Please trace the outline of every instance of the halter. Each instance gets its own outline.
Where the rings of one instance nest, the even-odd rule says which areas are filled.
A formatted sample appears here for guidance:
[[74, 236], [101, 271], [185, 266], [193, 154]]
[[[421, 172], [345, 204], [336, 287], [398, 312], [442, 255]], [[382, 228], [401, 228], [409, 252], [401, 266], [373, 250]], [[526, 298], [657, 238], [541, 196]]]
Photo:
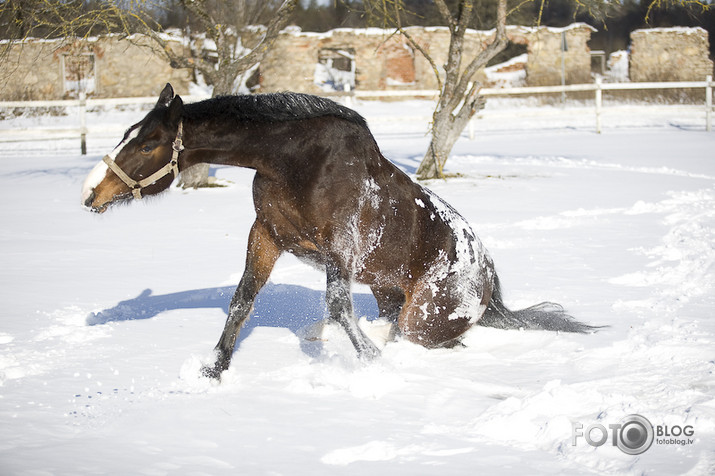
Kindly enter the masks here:
[[172, 156], [170, 162], [154, 173], [144, 179], [137, 181], [128, 176], [116, 163], [109, 155], [104, 156], [102, 160], [131, 190], [135, 199], [142, 199], [141, 189], [153, 184], [170, 173], [176, 178], [179, 175], [178, 162], [179, 153], [184, 150], [183, 141], [183, 122], [180, 120], [176, 137], [172, 144]]

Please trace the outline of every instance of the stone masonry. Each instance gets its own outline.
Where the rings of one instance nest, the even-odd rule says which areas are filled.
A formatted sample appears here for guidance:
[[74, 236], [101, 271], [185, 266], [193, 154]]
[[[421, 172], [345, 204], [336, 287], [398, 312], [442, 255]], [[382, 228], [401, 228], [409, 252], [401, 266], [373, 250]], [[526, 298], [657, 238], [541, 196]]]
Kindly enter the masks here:
[[[171, 82], [179, 93], [186, 94], [191, 76], [189, 71], [172, 69], [163, 57], [151, 49], [149, 39], [136, 34], [130, 42], [114, 36], [99, 37], [69, 44], [65, 41], [29, 40], [13, 47], [7, 60], [3, 62], [0, 80], [3, 84], [0, 100], [58, 99], [77, 96], [79, 88], [94, 97], [156, 96], [166, 82]], [[282, 32], [274, 47], [259, 67], [259, 92], [290, 90], [311, 93], [325, 93], [329, 88], [316, 82], [316, 69], [321, 62], [330, 63], [332, 72], [343, 70], [343, 81], [350, 84], [351, 89], [372, 90], [436, 90], [437, 82], [432, 66], [402, 38], [391, 30], [375, 29], [337, 29], [324, 33], [302, 32], [294, 27]], [[590, 74], [590, 58], [587, 44], [592, 28], [584, 24], [576, 24], [563, 29], [510, 26], [507, 31], [511, 40], [526, 45], [528, 50], [527, 81], [529, 85], [560, 84], [561, 34], [566, 35], [569, 48], [565, 54], [567, 83], [587, 81]], [[409, 32], [434, 59], [442, 75], [441, 66], [446, 58], [449, 42], [448, 28], [411, 27]], [[471, 31], [467, 33], [465, 58], [477, 54], [493, 36], [493, 31]], [[242, 38], [244, 45], [255, 43], [256, 38]], [[182, 42], [177, 38], [173, 46], [180, 49]], [[476, 79], [485, 82], [483, 75]]]
[[[130, 39], [121, 40], [116, 36], [107, 36], [72, 42], [56, 40], [29, 40], [13, 46], [7, 58], [3, 60], [0, 72], [0, 100], [26, 100], [57, 99], [76, 97], [80, 89], [85, 89], [92, 97], [137, 97], [158, 95], [166, 82], [171, 82], [177, 91], [183, 94], [187, 93], [191, 76], [189, 71], [173, 69], [163, 57], [149, 47], [151, 43], [148, 38], [136, 35]], [[173, 47], [180, 48], [180, 42], [175, 42]]]
[[[128, 40], [112, 35], [80, 41], [30, 40], [14, 45], [0, 66], [0, 100], [60, 99], [77, 96], [80, 89], [95, 97], [157, 96], [164, 84], [170, 81], [179, 94], [187, 94], [192, 75], [191, 71], [173, 69], [162, 55], [151, 48], [151, 40], [136, 34]], [[265, 92], [289, 90], [317, 94], [344, 90], [345, 86], [360, 90], [436, 90], [437, 82], [432, 66], [400, 36], [383, 29], [337, 29], [324, 33], [303, 32], [293, 26], [281, 33], [274, 46], [257, 70], [255, 91]], [[701, 80], [713, 72], [713, 63], [708, 57], [708, 34], [702, 28], [671, 28], [666, 29], [639, 30], [632, 33], [630, 76], [633, 81]], [[587, 24], [577, 23], [564, 28], [510, 26], [507, 31], [510, 41], [527, 47], [526, 84], [530, 86], [561, 84], [563, 54], [567, 84], [591, 82], [591, 60], [588, 42], [594, 29]], [[441, 77], [449, 43], [449, 30], [442, 27], [411, 27], [407, 31], [433, 58]], [[492, 39], [494, 32], [469, 30], [465, 42], [465, 58], [473, 57]], [[241, 41], [245, 45], [255, 44], [261, 31], [255, 30]], [[179, 51], [184, 43], [178, 36], [171, 46]], [[491, 86], [482, 74], [475, 78], [487, 87]], [[563, 38], [568, 48], [562, 52]]]
[[673, 28], [660, 28], [637, 30], [631, 33], [631, 46], [629, 72], [631, 81], [640, 82], [679, 81], [703, 81], [707, 75], [713, 75], [713, 61], [709, 59], [709, 40], [707, 31], [698, 27], [694, 28], [677, 27]]
[[[363, 90], [432, 90], [437, 88], [437, 81], [432, 67], [425, 58], [391, 30], [375, 29], [337, 29], [324, 33], [312, 33], [289, 29], [281, 34], [274, 47], [260, 66], [260, 86], [262, 91], [292, 90], [302, 92], [317, 93], [326, 91], [315, 80], [315, 68], [322, 51], [328, 50], [345, 52], [355, 62], [355, 79], [351, 87]], [[562, 33], [566, 36], [568, 48], [565, 54], [566, 83], [590, 82], [590, 52], [587, 43], [594, 28], [584, 24], [576, 24], [565, 28], [535, 28], [511, 26], [507, 30], [511, 41], [525, 45], [528, 51], [527, 72], [527, 85], [561, 84], [561, 45]], [[432, 56], [442, 76], [443, 72], [441, 66], [446, 60], [449, 43], [449, 30], [442, 27], [410, 27], [407, 32]], [[469, 30], [466, 36], [465, 58], [474, 57], [493, 37], [493, 31], [479, 31]], [[485, 82], [483, 74], [476, 79]]]

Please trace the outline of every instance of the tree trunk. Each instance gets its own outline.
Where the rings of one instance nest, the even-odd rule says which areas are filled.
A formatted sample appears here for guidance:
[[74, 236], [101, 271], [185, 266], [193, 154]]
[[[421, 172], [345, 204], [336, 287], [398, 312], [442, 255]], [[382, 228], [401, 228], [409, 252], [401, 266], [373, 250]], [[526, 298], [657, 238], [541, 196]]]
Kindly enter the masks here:
[[445, 69], [445, 80], [440, 92], [439, 102], [433, 116], [430, 144], [417, 171], [417, 177], [421, 180], [445, 177], [442, 172], [450, 152], [474, 114], [484, 106], [484, 101], [479, 96], [480, 84], [471, 80], [475, 74], [486, 66], [489, 61], [506, 47], [508, 42], [506, 34], [506, 0], [497, 0], [497, 21], [494, 39], [475, 57], [467, 65], [463, 67], [463, 53], [464, 39], [474, 6], [472, 0], [461, 0], [456, 17], [452, 16], [445, 0], [437, 0], [436, 3], [444, 20], [450, 25], [450, 44]]
[[184, 189], [205, 187], [209, 186], [209, 172], [210, 168], [209, 164], [203, 163], [199, 163], [181, 171], [178, 186]]
[[433, 121], [430, 144], [416, 172], [418, 179], [422, 180], [438, 178], [444, 178], [443, 169], [452, 149], [475, 113], [482, 109], [485, 103], [482, 97], [478, 95], [479, 85], [475, 83], [468, 94], [462, 106], [456, 114], [449, 110], [448, 106], [442, 107], [442, 103], [448, 103], [452, 100], [445, 95], [444, 100], [440, 101], [440, 105], [433, 115]]
[[462, 130], [454, 126], [454, 119], [451, 114], [441, 114], [437, 111], [433, 117], [433, 123], [430, 143], [428, 148], [417, 171], [417, 175], [419, 179], [443, 178], [443, 168], [450, 152], [459, 137]]
[[[178, 186], [183, 189], [208, 187], [210, 184], [209, 179], [210, 169], [210, 165], [205, 163], [198, 163], [184, 170], [180, 173]], [[225, 67], [222, 69], [220, 68], [216, 71], [211, 71], [210, 81], [214, 85], [213, 92], [213, 96], [232, 94], [233, 74], [233, 68]], [[210, 71], [205, 71], [205, 76]]]

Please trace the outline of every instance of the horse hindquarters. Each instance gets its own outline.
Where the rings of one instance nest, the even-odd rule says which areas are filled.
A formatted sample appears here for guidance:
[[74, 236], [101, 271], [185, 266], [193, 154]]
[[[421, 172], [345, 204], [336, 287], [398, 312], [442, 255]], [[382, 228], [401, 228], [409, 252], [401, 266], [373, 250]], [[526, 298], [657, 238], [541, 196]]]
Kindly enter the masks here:
[[407, 293], [407, 298], [399, 318], [398, 323], [404, 337], [413, 342], [428, 348], [449, 347], [482, 317], [491, 298], [493, 286], [490, 274], [483, 269], [475, 267], [466, 268], [442, 263], [433, 266], [414, 286], [412, 292]]

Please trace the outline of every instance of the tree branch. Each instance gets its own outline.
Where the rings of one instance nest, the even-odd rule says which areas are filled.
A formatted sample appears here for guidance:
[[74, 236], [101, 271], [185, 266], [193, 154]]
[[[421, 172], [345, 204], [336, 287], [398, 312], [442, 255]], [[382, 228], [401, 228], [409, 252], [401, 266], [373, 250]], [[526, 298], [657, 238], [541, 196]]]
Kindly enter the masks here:
[[444, 0], [435, 0], [435, 4], [437, 7], [439, 12], [442, 19], [447, 25], [452, 33], [454, 32], [454, 28], [456, 27], [456, 23], [449, 9], [449, 8]]
[[239, 58], [235, 63], [237, 68], [244, 70], [263, 60], [277, 38], [280, 32], [287, 24], [299, 0], [285, 0], [279, 9], [268, 24], [262, 39], [248, 54]]
[[394, 5], [396, 21], [397, 21], [397, 30], [408, 42], [415, 49], [427, 60], [431, 67], [437, 81], [440, 92], [442, 88], [442, 83], [440, 73], [438, 68], [432, 57], [427, 52], [402, 26], [398, 3], [396, 1]]
[[466, 91], [473, 77], [478, 71], [486, 66], [488, 62], [504, 49], [508, 42], [506, 31], [506, 0], [498, 0], [497, 9], [497, 21], [494, 40], [471, 61], [461, 76], [459, 83], [455, 90], [455, 96], [462, 97]]

